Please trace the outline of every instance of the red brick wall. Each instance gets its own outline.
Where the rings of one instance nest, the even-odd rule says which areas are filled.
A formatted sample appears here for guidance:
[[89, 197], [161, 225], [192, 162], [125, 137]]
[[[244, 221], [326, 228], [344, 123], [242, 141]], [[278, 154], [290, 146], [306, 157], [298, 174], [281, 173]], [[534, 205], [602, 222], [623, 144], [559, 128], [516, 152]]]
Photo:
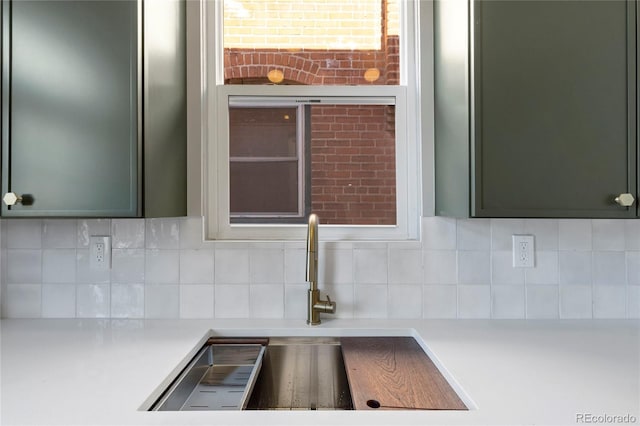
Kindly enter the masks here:
[[337, 224], [369, 224], [392, 225], [396, 224], [396, 205], [394, 108], [389, 106], [373, 105], [354, 106], [338, 105], [334, 106], [313, 106], [311, 116], [312, 139], [311, 144], [312, 160], [312, 211], [318, 214], [322, 223]]
[[[266, 82], [266, 74], [273, 69], [279, 69], [284, 73], [285, 83], [293, 83], [311, 85], [397, 85], [399, 68], [397, 51], [398, 41], [397, 36], [389, 37], [384, 50], [346, 51], [326, 51], [301, 49], [294, 51], [282, 49], [224, 49], [224, 74], [226, 82], [241, 83], [245, 80], [262, 79]], [[381, 72], [378, 80], [371, 82], [364, 79], [364, 71], [375, 67]], [[389, 56], [387, 52], [395, 49], [396, 53]]]

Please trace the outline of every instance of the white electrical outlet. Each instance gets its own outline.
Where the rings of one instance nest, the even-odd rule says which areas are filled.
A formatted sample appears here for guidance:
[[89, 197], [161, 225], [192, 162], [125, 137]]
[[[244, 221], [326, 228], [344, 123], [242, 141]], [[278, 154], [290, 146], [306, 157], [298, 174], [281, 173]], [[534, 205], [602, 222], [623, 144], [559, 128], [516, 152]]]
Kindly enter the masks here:
[[535, 248], [534, 243], [534, 235], [512, 235], [513, 251], [513, 267], [528, 268], [533, 268], [535, 264], [534, 259]]
[[110, 236], [90, 236], [90, 269], [95, 270], [108, 270], [111, 266], [111, 249]]

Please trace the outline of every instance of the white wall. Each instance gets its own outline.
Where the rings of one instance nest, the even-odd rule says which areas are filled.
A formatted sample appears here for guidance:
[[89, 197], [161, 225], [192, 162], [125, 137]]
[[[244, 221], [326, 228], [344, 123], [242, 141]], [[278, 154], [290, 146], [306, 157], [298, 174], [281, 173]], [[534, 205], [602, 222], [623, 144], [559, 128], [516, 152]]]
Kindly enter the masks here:
[[[338, 303], [337, 317], [349, 318], [640, 318], [640, 220], [461, 220], [431, 217], [423, 219], [423, 241], [400, 243], [321, 243], [319, 286], [323, 295], [327, 293]], [[2, 287], [3, 317], [176, 318], [305, 318], [307, 284], [304, 280], [305, 241], [261, 243], [233, 242], [202, 243], [202, 222], [200, 218], [173, 219], [130, 219], [76, 220], [2, 219], [2, 242], [7, 261], [2, 265], [5, 276]], [[111, 271], [91, 271], [88, 267], [88, 236], [109, 234], [113, 238], [113, 263]], [[536, 268], [523, 270], [511, 268], [511, 234], [532, 233], [536, 240]]]

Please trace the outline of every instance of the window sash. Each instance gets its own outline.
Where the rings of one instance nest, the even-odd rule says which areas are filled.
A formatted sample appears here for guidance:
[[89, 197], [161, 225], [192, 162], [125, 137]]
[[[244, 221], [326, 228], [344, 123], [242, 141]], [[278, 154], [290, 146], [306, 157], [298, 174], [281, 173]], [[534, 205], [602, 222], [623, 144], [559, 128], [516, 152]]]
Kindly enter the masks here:
[[[305, 163], [304, 159], [305, 151], [304, 147], [305, 143], [304, 124], [305, 116], [304, 105], [292, 103], [286, 104], [279, 104], [268, 102], [265, 97], [254, 103], [244, 98], [230, 97], [227, 111], [231, 108], [246, 108], [293, 107], [297, 108], [296, 119], [296, 156], [287, 156], [269, 157], [261, 156], [251, 157], [229, 156], [229, 163], [254, 163], [287, 162], [295, 162], [297, 167], [297, 212], [293, 213], [281, 212], [283, 213], [261, 212], [243, 212], [229, 213], [231, 219], [257, 218], [270, 219], [295, 218], [302, 218], [305, 214], [305, 193], [306, 189], [305, 182]], [[231, 143], [228, 139], [226, 143]]]

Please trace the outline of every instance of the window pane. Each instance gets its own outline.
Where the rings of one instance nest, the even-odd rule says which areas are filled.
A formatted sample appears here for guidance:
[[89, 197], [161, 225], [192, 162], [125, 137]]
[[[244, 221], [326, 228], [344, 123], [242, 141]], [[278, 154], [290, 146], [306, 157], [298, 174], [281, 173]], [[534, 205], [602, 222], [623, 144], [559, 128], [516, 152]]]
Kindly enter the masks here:
[[230, 179], [231, 191], [230, 199], [232, 215], [243, 216], [268, 215], [266, 216], [298, 215], [298, 179], [297, 162], [232, 162], [230, 166]]
[[318, 214], [323, 224], [363, 224], [396, 225], [395, 130], [395, 107], [386, 105], [349, 105], [315, 106], [311, 106], [311, 153], [312, 157], [311, 176], [312, 187], [311, 191], [312, 211]]
[[[393, 225], [397, 224], [396, 199], [396, 157], [395, 106], [375, 104], [328, 104], [291, 107], [230, 106], [230, 151], [237, 153], [230, 158], [230, 192], [232, 223], [245, 222], [247, 218], [260, 216], [262, 223], [291, 223], [292, 217], [302, 219], [311, 212], [318, 213], [322, 224], [365, 225]], [[283, 115], [295, 115], [297, 119], [282, 119]], [[269, 99], [265, 98], [264, 103], [268, 106]]]
[[399, 85], [399, 26], [398, 0], [224, 0], [224, 72], [225, 84], [294, 84], [317, 85]]
[[229, 108], [230, 130], [230, 157], [297, 157], [297, 127], [296, 123], [297, 115], [296, 108]]
[[267, 105], [262, 107], [229, 107], [230, 191], [230, 204], [232, 223], [242, 222], [247, 218], [258, 217], [269, 218], [276, 222], [288, 222], [281, 217], [303, 218], [304, 212], [300, 204], [300, 192], [303, 188], [300, 178], [302, 170], [300, 161], [302, 138], [297, 125], [298, 107], [276, 107]]

